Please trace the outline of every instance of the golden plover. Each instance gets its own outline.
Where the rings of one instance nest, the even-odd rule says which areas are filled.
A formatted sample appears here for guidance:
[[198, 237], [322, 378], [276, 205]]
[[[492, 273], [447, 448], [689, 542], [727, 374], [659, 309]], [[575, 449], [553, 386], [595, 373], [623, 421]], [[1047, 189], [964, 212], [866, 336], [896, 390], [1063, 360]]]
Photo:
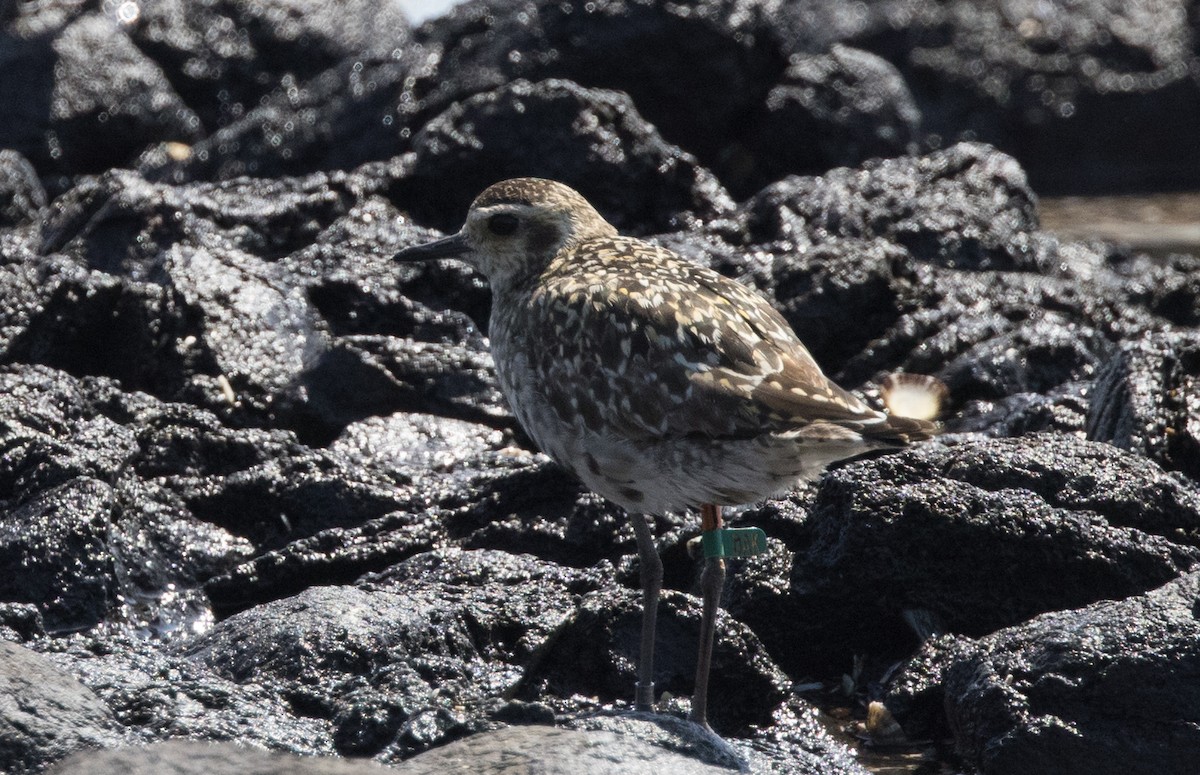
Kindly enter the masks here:
[[[498, 381], [517, 419], [542, 450], [596, 492], [630, 512], [638, 549], [644, 608], [635, 706], [648, 710], [654, 703], [653, 670], [654, 628], [663, 569], [646, 516], [699, 507], [705, 539], [722, 534], [720, 506], [752, 503], [816, 476], [831, 462], [929, 437], [936, 431], [932, 422], [878, 412], [827, 379], [781, 315], [750, 289], [649, 242], [622, 236], [575, 190], [549, 179], [521, 178], [493, 184], [475, 199], [458, 234], [397, 253], [398, 261], [456, 257], [485, 274], [494, 297], [489, 333]], [[690, 718], [707, 727], [707, 687], [717, 609], [725, 572], [721, 542], [705, 542], [701, 638]]]

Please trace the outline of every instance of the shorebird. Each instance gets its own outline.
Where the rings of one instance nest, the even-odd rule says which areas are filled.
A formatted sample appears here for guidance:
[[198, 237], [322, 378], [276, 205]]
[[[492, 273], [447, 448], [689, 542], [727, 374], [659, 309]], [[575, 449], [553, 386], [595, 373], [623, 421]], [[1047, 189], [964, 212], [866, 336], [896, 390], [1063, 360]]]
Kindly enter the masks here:
[[743, 285], [644, 240], [622, 236], [574, 189], [549, 179], [519, 178], [493, 184], [475, 199], [458, 234], [396, 253], [399, 261], [455, 258], [484, 274], [494, 295], [488, 336], [499, 384], [516, 418], [540, 449], [594, 491], [630, 513], [639, 556], [643, 614], [635, 706], [646, 711], [654, 706], [653, 655], [662, 570], [648, 516], [699, 508], [706, 560], [701, 579], [703, 607], [695, 686], [689, 718], [707, 728], [708, 686], [716, 616], [725, 575], [722, 506], [753, 503], [815, 477], [834, 461], [931, 437], [936, 427], [931, 421], [880, 412], [827, 379], [786, 321], [765, 299]]

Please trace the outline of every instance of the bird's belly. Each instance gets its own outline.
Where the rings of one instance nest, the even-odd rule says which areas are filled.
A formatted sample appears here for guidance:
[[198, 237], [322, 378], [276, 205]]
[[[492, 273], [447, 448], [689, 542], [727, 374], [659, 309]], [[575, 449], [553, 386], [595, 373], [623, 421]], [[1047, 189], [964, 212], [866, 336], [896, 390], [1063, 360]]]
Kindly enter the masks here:
[[818, 477], [829, 463], [866, 452], [870, 447], [860, 443], [804, 442], [778, 435], [765, 435], [757, 438], [729, 440], [686, 438], [640, 441], [601, 435], [583, 429], [554, 459], [575, 473], [590, 489], [630, 511], [650, 513], [680, 512], [703, 504], [738, 505], [753, 503]]
[[505, 357], [495, 359], [500, 386], [518, 420], [540, 449], [558, 463], [575, 474], [588, 488], [629, 511], [656, 514], [681, 511], [701, 504], [736, 505], [752, 503], [816, 477], [829, 463], [865, 452], [871, 448], [856, 432], [844, 437], [810, 438], [802, 434], [766, 433], [752, 438], [722, 439], [703, 436], [631, 437], [608, 429], [588, 427], [581, 417], [564, 417], [538, 388], [538, 377], [529, 366], [522, 348], [508, 348]]
[[525, 402], [518, 418], [540, 449], [562, 466], [575, 474], [588, 488], [629, 511], [656, 514], [679, 512], [704, 504], [737, 505], [753, 503], [817, 477], [829, 463], [862, 453], [870, 448], [859, 441], [810, 441], [771, 433], [750, 439], [719, 439], [692, 437], [645, 439], [595, 431], [580, 423], [564, 423], [551, 408]]

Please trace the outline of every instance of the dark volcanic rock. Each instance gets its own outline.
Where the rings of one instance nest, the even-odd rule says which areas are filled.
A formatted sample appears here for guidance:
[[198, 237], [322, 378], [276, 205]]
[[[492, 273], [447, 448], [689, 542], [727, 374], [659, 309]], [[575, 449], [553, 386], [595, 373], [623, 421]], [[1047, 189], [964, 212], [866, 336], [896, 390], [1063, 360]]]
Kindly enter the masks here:
[[[385, 336], [356, 336], [344, 338], [322, 356], [302, 377], [310, 405], [304, 410], [319, 413], [321, 424], [338, 431], [349, 422], [371, 415], [400, 410], [449, 415], [475, 422], [512, 426], [496, 381], [491, 356], [478, 336], [472, 336], [463, 342], [433, 341]], [[412, 317], [420, 319], [424, 315], [418, 310]], [[345, 383], [348, 377], [357, 380], [352, 384]]]
[[38, 772], [45, 765], [81, 748], [118, 746], [126, 740], [122, 726], [103, 702], [72, 676], [59, 669], [46, 657], [19, 646], [0, 640], [0, 768], [13, 775]]
[[27, 16], [39, 16], [42, 24], [62, 24], [49, 35], [28, 17], [15, 19], [0, 34], [4, 50], [5, 85], [0, 88], [0, 105], [22, 107], [0, 122], [0, 146], [14, 148], [29, 158], [45, 175], [52, 171], [67, 173], [97, 172], [130, 163], [148, 145], [162, 141], [190, 142], [202, 136], [199, 121], [178, 96], [161, 70], [130, 40], [122, 26], [102, 13], [90, 12], [63, 24], [66, 19], [51, 20], [49, 12], [30, 10]]
[[[180, 180], [295, 174], [316, 169], [344, 169], [406, 151], [417, 132], [441, 112], [488, 91], [525, 81], [565, 78], [590, 88], [623, 91], [668, 139], [700, 157], [743, 195], [787, 172], [820, 172], [838, 164], [902, 152], [913, 138], [919, 116], [897, 71], [878, 57], [851, 49], [794, 57], [792, 68], [773, 40], [771, 20], [754, 3], [720, 1], [689, 11], [653, 3], [525, 3], [518, 11], [497, 2], [465, 4], [420, 28], [421, 45], [408, 45], [403, 36], [381, 37], [395, 45], [380, 45], [313, 74], [322, 56], [309, 57], [261, 98], [258, 108], [235, 96], [248, 89], [239, 83], [216, 92], [231, 104], [220, 106], [220, 123], [212, 123], [211, 90], [232, 71], [252, 66], [241, 58], [254, 41], [239, 40], [227, 47], [233, 53], [191, 52], [191, 67], [179, 72], [179, 87], [214, 131], [183, 156], [177, 148], [157, 149], [145, 158], [146, 169]], [[149, 18], [169, 17], [167, 36], [196, 48], [190, 26], [214, 12], [209, 6], [186, 15], [168, 3], [170, 13], [154, 12]], [[546, 158], [509, 151], [484, 162], [532, 163], [535, 168], [579, 162], [565, 153]], [[162, 49], [153, 38], [158, 26], [149, 23], [134, 30], [147, 49], [159, 53], [168, 72], [179, 70], [179, 52]], [[566, 138], [561, 132], [546, 133], [543, 120], [512, 137], [543, 136], [554, 148]], [[279, 81], [277, 72], [257, 72], [249, 91]], [[219, 82], [198, 85], [193, 70]], [[653, 57], [654, 68], [643, 67], [637, 56]]]
[[374, 185], [382, 189], [408, 174], [409, 164], [402, 159], [363, 166], [358, 172], [365, 188], [362, 197], [313, 238], [313, 242], [280, 260], [289, 273], [307, 285], [309, 298], [337, 336], [383, 334], [487, 349], [479, 334], [486, 331], [490, 308], [490, 293], [482, 277], [457, 261], [397, 263], [390, 257], [400, 249], [439, 238], [440, 233], [416, 225], [382, 195], [368, 193]]
[[31, 222], [46, 204], [46, 194], [31, 164], [20, 154], [10, 150], [0, 150], [0, 230]]
[[[130, 743], [174, 738], [225, 741], [307, 755], [333, 755], [328, 722], [297, 712], [297, 708], [270, 688], [252, 682], [238, 683], [217, 674], [206, 665], [185, 657], [161, 639], [121, 633], [95, 631], [91, 634], [41, 640], [34, 645], [64, 670], [75, 676], [102, 700], [121, 723]], [[192, 636], [211, 627], [211, 619], [189, 622], [177, 635]], [[167, 634], [159, 629], [154, 636]]]
[[[1113, 343], [1192, 321], [1195, 305], [1194, 262], [1182, 257], [1161, 264], [1105, 246], [1061, 242], [1037, 231], [1035, 198], [1012, 159], [980, 145], [962, 145], [915, 160], [907, 158], [872, 163], [860, 170], [837, 170], [821, 178], [789, 178], [768, 188], [741, 208], [739, 218], [713, 227], [730, 248], [712, 249], [712, 234], [691, 240], [719, 269], [765, 289], [824, 365], [843, 384], [856, 386], [896, 370], [935, 374], [949, 385], [953, 410], [965, 407], [967, 424], [980, 431], [984, 415], [999, 423], [1005, 402], [1029, 401], [1032, 395], [1051, 396], [1043, 411], [1062, 418], [1015, 418], [1009, 427], [1078, 430], [1078, 389], [1073, 398], [1068, 386], [1088, 384], [1116, 350]], [[746, 245], [752, 252], [739, 259], [736, 245]], [[687, 238], [680, 236], [677, 245], [687, 253]], [[864, 324], [846, 327], [847, 316]]]
[[45, 635], [44, 622], [36, 605], [24, 603], [0, 603], [0, 640], [6, 640], [18, 643], [22, 643]]
[[229, 680], [262, 684], [310, 714], [331, 721], [334, 745], [345, 754], [402, 757], [480, 727], [482, 720], [475, 712], [463, 718], [455, 709], [462, 705], [479, 708], [479, 703], [499, 696], [520, 677], [520, 668], [579, 603], [577, 597], [598, 587], [601, 577], [596, 571], [577, 571], [505, 553], [450, 553], [418, 556], [357, 587], [314, 587], [300, 595], [233, 616], [187, 647], [189, 657], [212, 667]]
[[[579, 730], [530, 725], [515, 727], [479, 734], [418, 756], [403, 765], [400, 772], [415, 775], [432, 775], [462, 769], [483, 773], [500, 773], [514, 768], [552, 773], [584, 772], [599, 775], [652, 775], [656, 773], [687, 775], [717, 775], [737, 766], [737, 760], [723, 751], [713, 742], [704, 740], [701, 731], [671, 735], [666, 729], [661, 733], [665, 739], [660, 747], [640, 738], [603, 729]], [[654, 721], [648, 719], [644, 723], [652, 736]], [[691, 749], [701, 749], [706, 758], [696, 757]], [[716, 759], [718, 763], [710, 763], [704, 759]]]
[[[623, 90], [668, 139], [695, 154], [737, 190], [748, 162], [733, 149], [745, 148], [739, 130], [764, 113], [774, 88], [788, 89], [788, 57], [826, 56], [837, 42], [876, 55], [896, 68], [913, 100], [892, 98], [885, 111], [897, 116], [912, 102], [922, 117], [922, 139], [928, 146], [975, 138], [998, 145], [1030, 167], [1039, 190], [1078, 191], [1117, 186], [1146, 188], [1186, 178], [1193, 187], [1200, 176], [1197, 147], [1190, 128], [1198, 122], [1193, 50], [1189, 46], [1197, 22], [1170, 2], [1139, 13], [1126, 13], [1101, 3], [1055, 4], [1032, 11], [999, 12], [992, 3], [963, 0], [944, 4], [898, 3], [850, 8], [837, 2], [790, 3], [777, 10], [740, 2], [707, 2], [694, 9], [640, 2], [526, 3], [518, 13], [502, 12], [498, 3], [468, 3], [419, 29], [418, 38], [444, 47], [437, 78], [445, 84], [428, 99], [439, 102], [490, 89], [518, 78], [566, 77], [588, 86]], [[844, 117], [864, 107], [851, 92], [838, 93], [833, 109], [804, 112], [803, 120], [820, 122], [822, 114]], [[892, 96], [886, 84], [900, 78], [872, 79], [873, 93]], [[778, 146], [771, 145], [754, 160], [767, 165]], [[816, 90], [838, 91], [837, 81], [822, 81]]]
[[626, 737], [636, 737], [648, 743], [697, 756], [722, 767], [767, 775], [787, 773], [798, 775], [865, 775], [865, 771], [849, 751], [830, 737], [810, 708], [802, 706], [778, 713], [775, 720], [788, 732], [777, 736], [761, 736], [747, 742], [721, 739], [681, 718], [667, 714], [607, 713], [586, 714], [570, 720], [566, 725], [571, 729], [610, 732]]
[[[90, 271], [57, 256], [44, 260], [35, 259], [7, 269], [4, 279], [11, 303], [6, 315], [4, 359], [10, 363], [36, 363], [62, 369], [78, 376], [99, 375], [116, 378], [131, 388], [148, 390], [169, 399], [179, 397], [186, 391], [188, 371], [215, 372], [210, 354], [189, 346], [199, 327], [178, 296], [153, 283], [129, 282], [100, 271]], [[214, 400], [219, 392], [210, 376], [207, 387]]]
[[1077, 192], [1118, 189], [1145, 190], [1156, 187], [1194, 187], [1200, 179], [1200, 137], [1190, 130], [1200, 119], [1193, 41], [1198, 22], [1193, 11], [1170, 1], [1135, 7], [1117, 6], [1098, 0], [1076, 3], [1055, 2], [1037, 6], [999, 6], [986, 0], [959, 0], [945, 3], [902, 2], [859, 6], [852, 14], [837, 2], [790, 3], [773, 20], [783, 44], [821, 52], [837, 41], [878, 54], [896, 66], [911, 88], [930, 140], [975, 139], [995, 144], [1022, 160], [1040, 192]]
[[108, 544], [115, 498], [111, 488], [99, 481], [81, 478], [44, 492], [0, 517], [0, 597], [8, 601], [35, 603], [46, 623], [53, 631], [87, 628], [103, 620], [116, 603], [117, 575]]
[[184, 741], [169, 741], [148, 746], [76, 754], [50, 771], [51, 775], [247, 775], [251, 772], [255, 775], [387, 775], [396, 771], [369, 762], [351, 761], [330, 757], [299, 756], [262, 751], [231, 743], [200, 743]]
[[653, 126], [643, 120], [627, 96], [616, 92], [582, 88], [570, 81], [550, 80], [535, 83], [519, 80], [495, 90], [466, 99], [427, 123], [412, 141], [415, 156], [409, 175], [397, 181], [391, 192], [415, 219], [446, 231], [457, 230], [469, 204], [479, 192], [497, 180], [521, 176], [553, 177], [577, 188], [620, 229], [661, 230], [690, 223], [698, 217], [705, 220], [732, 211], [733, 204], [714, 177], [689, 154], [663, 140]]
[[[1021, 436], [1033, 433], [1055, 432], [1083, 436], [1088, 420], [1092, 393], [1090, 380], [1067, 381], [1042, 393], [1028, 392], [1016, 392], [998, 400], [979, 400], [969, 403], [955, 422], [955, 431], [999, 438]], [[1005, 358], [1011, 364], [1013, 357]]]
[[[990, 142], [1021, 159], [1041, 191], [1194, 186], [1200, 177], [1193, 127], [1198, 119], [1194, 17], [1167, 0], [1128, 14], [1098, 1], [1002, 11], [978, 0], [928, 5], [901, 2], [862, 7], [833, 2], [788, 3], [778, 8], [744, 0], [712, 0], [682, 7], [643, 0], [469, 2], [426, 24], [412, 37], [400, 11], [376, 0], [295, 4], [287, 0], [247, 5], [216, 0], [192, 3], [173, 0], [142, 7], [106, 6], [99, 12], [77, 3], [23, 4], [4, 18], [11, 118], [1, 132], [43, 172], [103, 168], [76, 139], [100, 138], [107, 158], [126, 162], [150, 146], [145, 163], [183, 180], [297, 174], [316, 169], [344, 169], [405, 152], [411, 139], [432, 117], [471, 97], [519, 81], [564, 78], [588, 88], [623, 91], [666, 139], [698, 158], [740, 196], [787, 172], [816, 172], [906, 150], [910, 138], [931, 149], [963, 140]], [[94, 60], [75, 55], [70, 30], [79, 25], [111, 28], [111, 35], [91, 37], [107, 52]], [[105, 74], [100, 89], [73, 75], [81, 64]], [[53, 108], [69, 121], [50, 121]]]
[[1197, 732], [1200, 625], [1196, 614], [1200, 596], [1200, 577], [1192, 573], [1142, 596], [1098, 603], [1083, 609], [1050, 613], [976, 641], [964, 641], [948, 652], [932, 655], [942, 661], [946, 710], [960, 753], [983, 773], [1180, 773], [1189, 771], [1200, 752], [1200, 736]]
[[[915, 148], [921, 115], [903, 78], [891, 64], [873, 54], [837, 44], [827, 53], [793, 56], [778, 82], [766, 96], [761, 115], [748, 121], [749, 129], [741, 134], [746, 160], [739, 159], [737, 152], [727, 152], [718, 170], [725, 182], [746, 195], [789, 174], [819, 174], [835, 167], [857, 165], [870, 158], [898, 156]], [[735, 168], [740, 160], [752, 169], [743, 172]]]
[[158, 141], [190, 142], [202, 136], [199, 119], [181, 100], [162, 71], [128, 38], [124, 29], [102, 14], [87, 14], [66, 27], [56, 39], [55, 85], [51, 103], [50, 157], [61, 171], [96, 172], [129, 163], [145, 146]]
[[[221, 411], [261, 416], [285, 410], [292, 385], [323, 344], [321, 325], [309, 308], [301, 288], [263, 259], [292, 239], [310, 239], [302, 230], [339, 201], [335, 193], [286, 184], [248, 200], [236, 189], [180, 189], [150, 184], [132, 173], [117, 173], [80, 187], [58, 202], [43, 229], [43, 251], [63, 251], [75, 260], [48, 262], [58, 270], [18, 299], [30, 309], [23, 329], [13, 333], [7, 350], [8, 359], [47, 363], [81, 374], [106, 375], [169, 399], [186, 398]], [[30, 273], [43, 263], [30, 258]]]
[[1123, 279], [1131, 286], [1131, 301], [1144, 307], [1155, 315], [1180, 328], [1195, 328], [1200, 326], [1200, 255], [1173, 254], [1165, 257], [1138, 254], [1124, 257], [1115, 268]]
[[[143, 5], [108, 5], [100, 13], [78, 3], [20, 4], [1, 32], [5, 78], [0, 88], [0, 102], [12, 108], [0, 122], [0, 146], [15, 148], [30, 158], [43, 174], [93, 172], [131, 164], [146, 148], [168, 140], [178, 144], [160, 153], [187, 158], [189, 145], [248, 114], [263, 96], [277, 90], [294, 98], [299, 84], [354, 56], [389, 57], [408, 43], [409, 28], [399, 8], [372, 0], [296, 4], [287, 0], [248, 4], [213, 0], [198, 2], [167, 1]], [[314, 117], [298, 112], [293, 123], [312, 123]], [[370, 81], [360, 84], [360, 90], [373, 91]], [[353, 135], [354, 123], [342, 130]], [[373, 154], [362, 159], [382, 158], [385, 154]]]
[[834, 670], [847, 654], [868, 652], [898, 656], [916, 645], [905, 619], [916, 615], [933, 623], [934, 630], [979, 635], [1017, 623], [1040, 612], [1135, 594], [1174, 578], [1200, 561], [1200, 494], [1149, 461], [1105, 445], [1049, 435], [920, 449], [839, 468], [823, 479], [805, 527], [812, 542], [797, 548], [790, 566], [790, 592], [780, 596], [780, 569], [734, 574], [730, 611], [754, 630], [785, 668], [811, 670], [831, 659]]
[[437, 102], [487, 90], [518, 79], [566, 78], [586, 86], [624, 91], [667, 139], [707, 161], [714, 158], [748, 113], [759, 105], [787, 61], [766, 33], [772, 18], [761, 5], [743, 0], [709, 0], [692, 6], [658, 3], [650, 0], [582, 2], [523, 2], [516, 13], [507, 3], [491, 1], [465, 3], [418, 29], [417, 39], [442, 46], [443, 54], [436, 77], [439, 89], [426, 98]]
[[1200, 336], [1195, 331], [1163, 332], [1123, 345], [1119, 353], [1097, 373], [1088, 421], [1088, 437], [1145, 454], [1167, 469], [1179, 471], [1200, 481]]
[[1013, 159], [984, 146], [965, 144], [923, 157], [873, 162], [858, 170], [836, 170], [820, 178], [788, 178], [766, 189], [743, 206], [732, 230], [718, 230], [725, 239], [758, 250], [739, 264], [718, 253], [716, 267], [765, 289], [823, 366], [851, 386], [896, 369], [936, 374], [949, 385], [954, 402], [1003, 399], [1021, 393], [1049, 391], [1070, 381], [1088, 379], [1110, 351], [1109, 340], [1130, 329], [1162, 324], [1121, 274], [1106, 269], [1107, 257], [1080, 246], [1064, 245], [1037, 233], [1036, 199]]
[[217, 252], [179, 247], [168, 252], [163, 269], [170, 276], [172, 288], [205, 335], [203, 340], [217, 372], [217, 382], [233, 407], [265, 418], [301, 399], [290, 394], [305, 372], [328, 346], [327, 335], [304, 293], [280, 269], [234, 249]]
[[[45, 367], [27, 367], [1, 376], [0, 439], [6, 452], [0, 472], [0, 495], [14, 508], [3, 521], [8, 541], [4, 561], [14, 564], [12, 599], [38, 603], [54, 626], [92, 624], [116, 605], [118, 574], [121, 594], [162, 592], [172, 584], [191, 588], [243, 560], [251, 542], [263, 550], [289, 543], [300, 551], [304, 538], [341, 526], [355, 526], [409, 504], [410, 492], [400, 486], [409, 478], [402, 461], [388, 461], [368, 470], [338, 455], [304, 447], [287, 432], [225, 428], [214, 415], [182, 405], [165, 405], [148, 397], [123, 394], [108, 380], [76, 380]], [[61, 596], [86, 599], [85, 612], [74, 611], [80, 603], [49, 603]], [[66, 496], [77, 491], [91, 495], [84, 502]], [[367, 564], [349, 578], [381, 566]], [[54, 575], [64, 568], [82, 577]]]
[[[386, 257], [363, 258], [364, 242], [385, 255], [431, 234], [412, 226], [374, 193], [392, 180], [390, 166], [378, 164], [361, 173], [279, 180], [269, 184], [249, 180], [178, 186], [150, 182], [132, 172], [116, 172], [82, 184], [54, 203], [37, 244], [15, 264], [0, 267], [10, 303], [0, 315], [0, 340], [8, 361], [45, 363], [81, 375], [105, 375], [168, 400], [184, 400], [207, 408], [235, 423], [288, 425], [309, 439], [326, 442], [353, 420], [401, 409], [450, 412], [473, 420], [504, 417], [484, 341], [460, 314], [428, 309], [414, 300], [443, 304], [448, 299], [487, 319], [482, 290], [460, 269], [394, 266]], [[338, 340], [330, 327], [355, 337]], [[372, 387], [355, 391], [349, 379]]]
[[818, 244], [833, 238], [885, 238], [905, 248], [918, 260], [958, 269], [1029, 270], [1038, 268], [1025, 244], [1037, 226], [1036, 199], [1019, 164], [1010, 157], [980, 144], [965, 143], [929, 155], [871, 162], [858, 169], [837, 169], [822, 177], [788, 178], [763, 190], [743, 206], [748, 238], [753, 244], [786, 241], [799, 246]]
[[1046, 393], [1071, 381], [1089, 376], [1108, 351], [1109, 345], [1102, 335], [1090, 328], [1074, 324], [1068, 318], [1050, 312], [1016, 326], [999, 316], [979, 320], [980, 328], [994, 323], [998, 325], [982, 340], [959, 354], [939, 372], [958, 400], [973, 399], [993, 400], [1024, 393]]
[[42, 253], [62, 252], [91, 268], [140, 280], [162, 283], [163, 252], [176, 245], [215, 250], [228, 247], [271, 262], [311, 245], [324, 228], [344, 215], [360, 193], [370, 190], [370, 182], [347, 174], [322, 175], [264, 181], [244, 179], [220, 184], [169, 185], [148, 180], [138, 173], [117, 169], [101, 177], [87, 179], [53, 203], [42, 229]]
[[1130, 301], [1119, 278], [1107, 273], [1081, 278], [1068, 271], [1062, 275], [1015, 272], [984, 274], [940, 272], [924, 273], [912, 311], [902, 314], [885, 333], [843, 366], [838, 377], [848, 385], [895, 370], [930, 373], [943, 377], [949, 388], [952, 404], [981, 402], [969, 414], [991, 413], [993, 403], [1031, 391], [1056, 394], [1073, 382], [1090, 381], [1112, 352], [1112, 342], [1136, 331], [1163, 325]]
[[214, 131], [183, 155], [173, 148], [154, 148], [143, 157], [141, 169], [150, 177], [181, 182], [193, 180], [227, 180], [246, 175], [266, 178], [322, 170], [351, 169], [363, 163], [386, 159], [407, 149], [418, 119], [411, 115], [415, 79], [428, 74], [433, 55], [419, 47], [400, 45], [394, 49], [352, 57], [303, 82], [289, 75], [271, 91], [250, 104], [237, 103], [221, 110], [237, 119]]
[[[524, 675], [519, 697], [530, 700], [542, 697], [598, 696], [603, 700], [626, 699], [637, 678], [636, 669], [641, 620], [640, 595], [629, 589], [589, 596]], [[719, 620], [713, 653], [712, 696], [722, 699], [709, 710], [712, 723], [731, 734], [746, 735], [751, 727], [770, 724], [771, 715], [786, 696], [787, 680], [750, 631], [733, 620]], [[695, 672], [700, 613], [698, 600], [667, 592], [660, 603], [657, 632], [655, 686], [657, 692], [690, 695]]]
[[0, 370], [0, 431], [5, 455], [0, 460], [0, 498], [9, 503], [28, 501], [50, 490], [78, 479], [114, 480], [137, 449], [135, 434], [96, 408], [96, 384], [82, 382], [56, 370], [37, 366], [15, 366]]
[[947, 740], [953, 738], [946, 715], [944, 683], [945, 671], [959, 654], [972, 648], [974, 642], [965, 636], [949, 634], [945, 635], [931, 635], [925, 639], [912, 657], [898, 666], [888, 677], [881, 696], [885, 706], [901, 726], [905, 735], [914, 740]]
[[[638, 714], [596, 714], [573, 720], [567, 729], [538, 725], [515, 726], [492, 732], [482, 733], [418, 756], [400, 766], [397, 771], [414, 775], [431, 775], [459, 769], [498, 774], [513, 770], [555, 773], [583, 772], [610, 775], [629, 773], [633, 775], [713, 775], [741, 770], [768, 775], [787, 773], [794, 775], [862, 775], [866, 772], [845, 751], [789, 749], [786, 754], [763, 746], [731, 745], [695, 725], [670, 715]], [[822, 736], [814, 730], [814, 739]]]
[[[494, 549], [516, 554], [527, 553], [571, 567], [589, 567], [603, 560], [615, 561], [632, 551], [632, 530], [616, 508], [580, 494], [579, 483], [544, 458], [513, 450], [489, 451], [444, 466], [443, 470], [408, 473], [385, 449], [392, 440], [369, 436], [357, 442], [378, 445], [383, 453], [364, 462], [360, 454], [339, 443], [333, 449], [349, 458], [334, 458], [342, 466], [362, 460], [356, 479], [372, 483], [401, 480], [406, 486], [391, 500], [375, 500], [376, 509], [340, 510], [345, 518], [357, 514], [362, 522], [329, 525], [310, 535], [293, 535], [284, 543], [208, 582], [205, 588], [218, 610], [229, 612], [296, 593], [312, 585], [347, 583], [422, 552], [452, 544], [471, 549]], [[436, 425], [425, 439], [431, 456], [443, 446], [442, 434], [460, 432], [458, 427]], [[313, 513], [311, 524], [318, 524], [327, 511], [297, 502], [299, 513]], [[281, 539], [279, 520], [265, 520], [264, 527], [273, 527], [272, 540]], [[348, 492], [387, 493], [361, 484]], [[296, 487], [283, 483], [277, 485], [281, 495], [298, 491]], [[418, 448], [410, 452], [411, 459], [423, 456]], [[263, 497], [258, 489], [248, 489], [247, 494]], [[231, 509], [215, 508], [216, 515]], [[661, 525], [677, 524], [663, 519]]]
[[132, 37], [166, 72], [179, 93], [211, 132], [253, 111], [261, 97], [280, 85], [294, 90], [298, 84], [351, 57], [375, 50], [390, 50], [406, 44], [410, 32], [402, 12], [394, 5], [373, 0], [352, 0], [298, 3], [288, 0], [245, 3], [222, 0], [162, 0], [139, 8], [138, 17], [129, 30]]
[[[292, 439], [271, 439], [276, 455], [258, 463], [222, 474], [212, 470], [196, 477], [180, 476], [170, 483], [192, 512], [204, 520], [249, 539], [262, 549], [270, 549], [311, 535], [334, 526], [353, 525], [389, 512], [405, 502], [407, 493], [397, 488], [393, 480], [367, 475], [346, 468], [332, 455], [297, 444]], [[251, 442], [252, 434], [238, 438], [233, 442]]]
[[[215, 525], [194, 518], [191, 505], [205, 505], [195, 490], [223, 493], [238, 488], [238, 473], [259, 455], [279, 461], [288, 451], [286, 434], [219, 429], [215, 417], [189, 407], [164, 405], [148, 397], [123, 394], [108, 380], [77, 380], [48, 368], [23, 366], [0, 373], [0, 444], [5, 452], [0, 470], [0, 496], [7, 510], [0, 522], [5, 537], [0, 562], [12, 570], [5, 585], [5, 599], [35, 603], [52, 629], [88, 627], [110, 615], [134, 617], [126, 623], [135, 627], [152, 625], [156, 605], [183, 607], [167, 613], [168, 619], [193, 616], [196, 601], [185, 591], [229, 566], [247, 551], [248, 544]], [[242, 479], [242, 495], [260, 503], [287, 502], [289, 493], [304, 489], [309, 502], [326, 510], [325, 519], [337, 513], [310, 479], [298, 478], [278, 495], [264, 494], [275, 482], [261, 481], [264, 489], [249, 497]], [[253, 522], [234, 519], [235, 531], [254, 533]], [[262, 514], [268, 524], [278, 516]]]
[[501, 431], [483, 429], [478, 425], [459, 420], [415, 413], [406, 413], [371, 418], [349, 426], [330, 447], [330, 451], [363, 468], [373, 467], [386, 471], [410, 471], [416, 476], [453, 471], [472, 458], [500, 448], [503, 438]]
[[[799, 253], [780, 253], [771, 263], [769, 287], [773, 290], [775, 304], [818, 362], [832, 366], [841, 363], [890, 329], [904, 314], [912, 309], [918, 292], [918, 277], [909, 253], [885, 239], [832, 239]], [[849, 312], [858, 322], [852, 331], [843, 324]]]

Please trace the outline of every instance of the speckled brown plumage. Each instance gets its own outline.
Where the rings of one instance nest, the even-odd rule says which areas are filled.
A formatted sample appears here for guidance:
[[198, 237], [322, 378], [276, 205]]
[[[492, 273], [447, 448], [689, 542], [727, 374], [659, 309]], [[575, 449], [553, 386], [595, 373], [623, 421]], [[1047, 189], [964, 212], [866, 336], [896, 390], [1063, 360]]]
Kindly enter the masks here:
[[[578, 193], [561, 184], [541, 179], [514, 179], [490, 187], [475, 200], [463, 229], [444, 250], [478, 267], [491, 281], [494, 297], [490, 336], [501, 386], [520, 422], [544, 451], [599, 493], [630, 510], [658, 513], [708, 503], [727, 505], [755, 501], [817, 474], [830, 462], [880, 446], [928, 436], [933, 425], [879, 413], [826, 378], [782, 317], [764, 299], [742, 285], [645, 241], [621, 236]], [[496, 218], [510, 219], [511, 235], [491, 231]]]
[[[887, 416], [829, 381], [779, 313], [750, 289], [651, 243], [619, 235], [579, 193], [552, 181], [524, 178], [493, 184], [474, 201], [461, 232], [442, 241], [404, 251], [398, 259], [457, 257], [486, 274], [494, 295], [489, 335], [499, 381], [515, 415], [544, 452], [580, 477], [588, 487], [632, 512], [659, 513], [703, 505], [751, 503], [816, 475], [830, 462], [880, 447], [928, 437], [935, 427], [927, 421]], [[649, 561], [652, 540], [638, 533], [643, 562]]]

